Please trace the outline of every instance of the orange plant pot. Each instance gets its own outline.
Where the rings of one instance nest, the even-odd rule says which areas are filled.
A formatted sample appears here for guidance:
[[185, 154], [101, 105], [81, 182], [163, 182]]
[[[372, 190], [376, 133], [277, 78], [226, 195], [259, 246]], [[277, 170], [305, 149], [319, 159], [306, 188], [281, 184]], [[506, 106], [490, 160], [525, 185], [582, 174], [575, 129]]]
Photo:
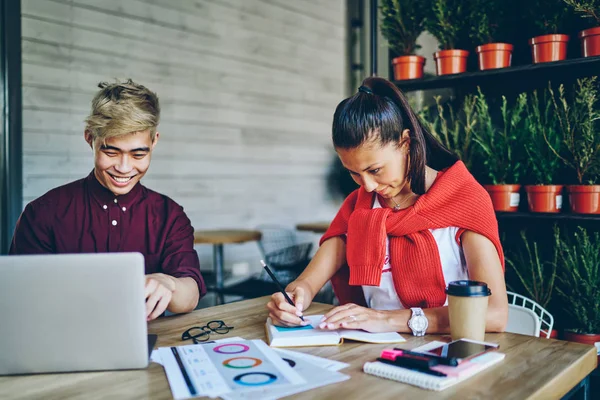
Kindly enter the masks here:
[[469, 52], [465, 50], [442, 50], [434, 53], [434, 59], [436, 63], [436, 67], [437, 75], [444, 75], [461, 73], [466, 71], [467, 63], [467, 59]]
[[582, 51], [583, 57], [589, 57], [596, 56], [600, 55], [600, 27], [595, 27], [588, 29], [584, 30], [579, 33], [579, 37], [581, 41]]
[[423, 71], [426, 60], [425, 57], [414, 55], [409, 55], [407, 56], [403, 56], [397, 57], [392, 60], [394, 75], [395, 80], [401, 80], [418, 79], [423, 77]]
[[521, 185], [484, 185], [484, 187], [488, 192], [491, 198], [493, 205], [495, 211], [508, 212], [517, 212], [520, 201], [520, 194], [519, 192]]
[[[568, 341], [580, 343], [589, 345], [594, 346], [596, 342], [600, 342], [600, 334], [579, 334], [571, 331], [565, 330], [563, 333], [563, 339]], [[597, 358], [598, 365], [600, 365], [600, 354]]]
[[527, 185], [525, 188], [527, 195], [528, 203], [530, 212], [543, 213], [559, 213], [562, 207], [562, 185]]
[[505, 43], [491, 43], [476, 47], [476, 51], [478, 55], [479, 67], [480, 70], [485, 70], [509, 67], [511, 63], [513, 49], [513, 45]]
[[567, 55], [567, 47], [569, 36], [562, 34], [551, 34], [549, 35], [545, 35], [534, 37], [529, 40], [529, 45], [531, 46], [533, 62], [535, 64], [540, 63], [557, 61], [566, 59]]
[[570, 208], [573, 213], [586, 214], [600, 214], [600, 185], [568, 185], [567, 190], [569, 197]]

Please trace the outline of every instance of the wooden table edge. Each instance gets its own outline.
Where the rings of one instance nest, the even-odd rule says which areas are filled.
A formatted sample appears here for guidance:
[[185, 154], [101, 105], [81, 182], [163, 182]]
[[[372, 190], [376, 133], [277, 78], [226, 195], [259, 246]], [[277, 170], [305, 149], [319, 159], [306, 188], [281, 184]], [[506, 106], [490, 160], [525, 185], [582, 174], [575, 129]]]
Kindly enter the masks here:
[[[579, 359], [567, 367], [561, 374], [556, 376], [549, 381], [532, 396], [527, 399], [538, 399], [561, 398], [565, 395], [582, 380], [586, 378], [597, 366], [597, 351], [594, 346], [590, 346], [589, 350], [585, 354], [584, 358]], [[571, 385], [573, 375], [579, 375], [578, 370], [585, 372], [585, 373], [578, 381]]]

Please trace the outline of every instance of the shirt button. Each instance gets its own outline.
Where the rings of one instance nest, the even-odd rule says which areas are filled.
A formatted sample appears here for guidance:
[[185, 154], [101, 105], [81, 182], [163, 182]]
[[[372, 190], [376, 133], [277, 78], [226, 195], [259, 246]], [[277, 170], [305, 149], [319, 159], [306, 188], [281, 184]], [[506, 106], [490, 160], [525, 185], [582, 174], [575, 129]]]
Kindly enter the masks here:
[[122, 207], [122, 211], [125, 212], [126, 211], [126, 207]]
[[116, 226], [117, 225], [117, 221], [115, 220], [113, 220], [112, 223], [113, 226]]
[[117, 199], [115, 197], [114, 202], [115, 203], [117, 203]]
[[107, 205], [103, 205], [103, 209], [107, 210], [105, 209], [107, 209]]

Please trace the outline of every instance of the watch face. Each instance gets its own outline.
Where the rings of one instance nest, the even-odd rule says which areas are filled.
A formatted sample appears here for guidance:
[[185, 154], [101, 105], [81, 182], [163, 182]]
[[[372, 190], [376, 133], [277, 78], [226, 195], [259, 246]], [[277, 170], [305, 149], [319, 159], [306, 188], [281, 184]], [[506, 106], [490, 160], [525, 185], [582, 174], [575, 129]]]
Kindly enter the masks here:
[[426, 329], [428, 324], [426, 317], [422, 316], [416, 316], [411, 319], [411, 328], [415, 330], [416, 331], [422, 331]]

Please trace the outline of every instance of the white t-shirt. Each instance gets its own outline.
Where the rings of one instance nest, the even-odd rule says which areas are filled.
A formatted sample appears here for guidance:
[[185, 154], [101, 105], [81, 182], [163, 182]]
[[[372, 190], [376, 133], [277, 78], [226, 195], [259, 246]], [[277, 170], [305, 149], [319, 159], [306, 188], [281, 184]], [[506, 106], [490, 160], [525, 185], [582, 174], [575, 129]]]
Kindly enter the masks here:
[[[459, 229], [458, 227], [446, 227], [448, 228], [430, 229], [430, 230], [437, 244], [443, 272], [444, 279], [446, 284], [451, 281], [468, 279], [468, 273], [462, 247], [456, 242], [456, 235]], [[371, 308], [381, 310], [389, 310], [404, 309], [395, 289], [389, 257], [389, 237], [386, 241], [386, 254], [382, 271], [381, 281], [379, 286], [362, 286], [364, 295], [367, 305]], [[373, 208], [382, 208], [376, 196], [373, 206]]]

